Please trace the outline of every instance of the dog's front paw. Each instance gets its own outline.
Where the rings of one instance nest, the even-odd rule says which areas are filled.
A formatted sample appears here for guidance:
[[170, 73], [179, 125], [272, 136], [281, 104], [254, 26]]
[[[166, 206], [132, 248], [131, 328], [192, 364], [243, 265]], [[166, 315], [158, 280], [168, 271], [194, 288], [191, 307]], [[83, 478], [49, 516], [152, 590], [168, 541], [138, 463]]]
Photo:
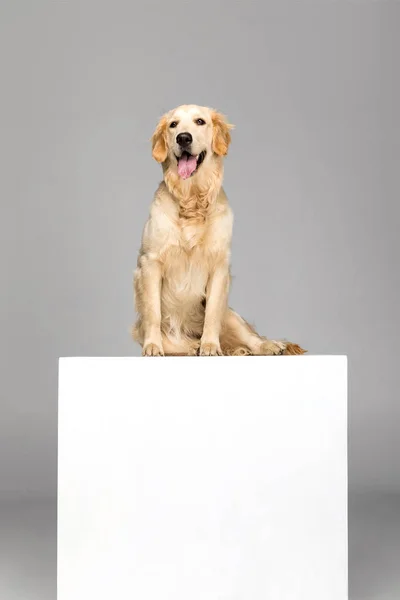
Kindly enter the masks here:
[[273, 340], [267, 340], [261, 343], [260, 350], [260, 355], [281, 355], [285, 349], [286, 346], [284, 342], [277, 341]]
[[203, 356], [213, 356], [222, 355], [222, 352], [219, 343], [207, 342], [202, 342], [200, 348], [200, 355]]
[[150, 342], [151, 343], [146, 343], [143, 347], [142, 355], [145, 356], [163, 356], [164, 354], [163, 349], [161, 343], [160, 345]]
[[196, 343], [191, 344], [191, 345], [188, 351], [188, 356], [198, 356], [199, 354], [200, 346], [200, 342]]

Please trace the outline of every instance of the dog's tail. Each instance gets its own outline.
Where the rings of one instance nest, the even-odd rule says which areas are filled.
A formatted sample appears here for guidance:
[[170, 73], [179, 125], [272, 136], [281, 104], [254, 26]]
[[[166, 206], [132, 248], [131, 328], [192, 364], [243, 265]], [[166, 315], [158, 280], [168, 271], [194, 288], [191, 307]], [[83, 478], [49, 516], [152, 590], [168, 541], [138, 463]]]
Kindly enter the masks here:
[[283, 349], [282, 355], [301, 355], [307, 353], [307, 351], [297, 344], [289, 342], [284, 342], [285, 346], [284, 351]]

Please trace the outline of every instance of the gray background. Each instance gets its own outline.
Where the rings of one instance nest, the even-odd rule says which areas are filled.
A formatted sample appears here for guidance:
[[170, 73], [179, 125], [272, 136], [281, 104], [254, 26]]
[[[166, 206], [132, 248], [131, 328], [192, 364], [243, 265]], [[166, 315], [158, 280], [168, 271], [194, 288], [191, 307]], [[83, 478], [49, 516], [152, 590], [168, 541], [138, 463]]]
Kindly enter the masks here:
[[[164, 111], [184, 102], [210, 105], [224, 111], [236, 126], [226, 167], [225, 186], [235, 214], [232, 305], [266, 335], [297, 340], [312, 353], [349, 355], [350, 507], [361, 506], [351, 522], [351, 548], [354, 552], [354, 598], [390, 598], [369, 580], [370, 570], [361, 560], [374, 561], [373, 550], [365, 554], [365, 545], [385, 530], [372, 527], [373, 515], [389, 524], [400, 488], [399, 382], [399, 207], [400, 5], [396, 2], [267, 1], [135, 2], [21, 1], [0, 3], [0, 61], [1, 65], [0, 156], [1, 329], [0, 498], [19, 524], [2, 537], [21, 559], [20, 547], [8, 541], [17, 530], [28, 555], [23, 522], [14, 508], [30, 499], [29, 514], [39, 511], [32, 539], [48, 540], [48, 560], [42, 564], [49, 598], [54, 598], [54, 498], [56, 493], [57, 359], [66, 355], [127, 355], [140, 353], [128, 334], [133, 319], [132, 278], [142, 228], [162, 170], [151, 158], [149, 140], [157, 119]], [[393, 545], [400, 530], [387, 525]], [[372, 499], [387, 494], [377, 509]], [[391, 580], [386, 568], [385, 585]]]

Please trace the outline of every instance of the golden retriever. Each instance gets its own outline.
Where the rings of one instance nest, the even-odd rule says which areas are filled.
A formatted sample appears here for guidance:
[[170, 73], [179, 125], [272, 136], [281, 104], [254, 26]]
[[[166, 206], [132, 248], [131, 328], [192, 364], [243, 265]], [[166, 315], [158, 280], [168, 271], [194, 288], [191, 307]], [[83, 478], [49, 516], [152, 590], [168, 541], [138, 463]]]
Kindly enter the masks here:
[[223, 164], [231, 139], [230, 131], [232, 127], [221, 113], [209, 108], [192, 105], [183, 105], [163, 115], [152, 137], [152, 152], [154, 159], [162, 165], [163, 179], [156, 192], [150, 208], [150, 215], [144, 228], [134, 281], [135, 304], [138, 318], [133, 328], [133, 337], [142, 347], [144, 356], [175, 355], [262, 355], [301, 354], [306, 352], [297, 345], [284, 341], [271, 340], [261, 336], [240, 316], [227, 305], [230, 282], [230, 251], [233, 215], [223, 188]]

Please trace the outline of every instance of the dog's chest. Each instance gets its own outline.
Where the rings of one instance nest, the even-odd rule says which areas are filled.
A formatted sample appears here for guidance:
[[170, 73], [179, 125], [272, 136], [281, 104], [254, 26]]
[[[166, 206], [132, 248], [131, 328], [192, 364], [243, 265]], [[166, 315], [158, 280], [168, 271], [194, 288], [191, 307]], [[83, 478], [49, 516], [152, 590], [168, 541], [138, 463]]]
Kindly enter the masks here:
[[189, 302], [204, 295], [209, 273], [209, 263], [201, 248], [196, 248], [189, 252], [181, 246], [171, 246], [165, 256], [163, 280], [169, 295], [178, 299], [184, 302]]
[[185, 223], [184, 226], [177, 226], [173, 236], [170, 237], [169, 243], [164, 252], [164, 281], [167, 285], [169, 292], [180, 297], [189, 299], [190, 298], [202, 296], [204, 293], [212, 261], [206, 241], [207, 239], [206, 227], [194, 227]]
[[202, 251], [206, 254], [211, 232], [209, 223], [190, 219], [186, 219], [177, 217], [172, 226], [170, 226], [164, 249], [168, 253], [171, 249], [174, 252], [177, 248], [189, 254], [196, 254]]
[[205, 224], [201, 223], [194, 223], [189, 220], [185, 219], [181, 219], [179, 222], [179, 230], [180, 244], [183, 249], [188, 252], [192, 252], [196, 247], [197, 249], [204, 244], [206, 236], [207, 230]]

